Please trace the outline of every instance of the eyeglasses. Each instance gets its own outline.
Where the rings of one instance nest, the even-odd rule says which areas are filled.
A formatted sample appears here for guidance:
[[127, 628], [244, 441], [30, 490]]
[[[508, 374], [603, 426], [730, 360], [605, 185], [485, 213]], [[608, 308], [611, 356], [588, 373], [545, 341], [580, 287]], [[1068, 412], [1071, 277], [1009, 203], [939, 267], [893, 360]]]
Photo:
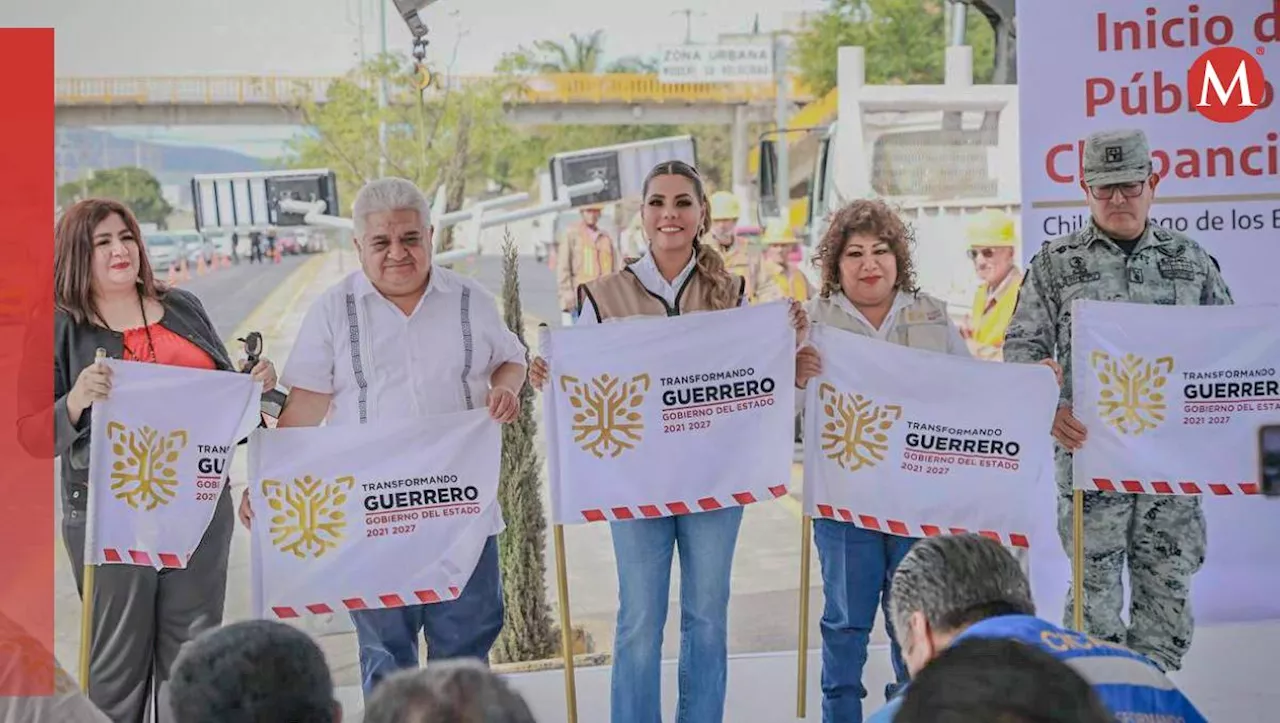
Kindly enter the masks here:
[[1122, 196], [1126, 198], [1135, 198], [1141, 196], [1146, 186], [1146, 181], [1128, 183], [1089, 187], [1090, 193], [1094, 199], [1101, 200], [1108, 200], [1112, 198], [1116, 190], [1119, 190]]
[[970, 260], [976, 260], [977, 256], [980, 255], [986, 259], [992, 258], [995, 254], [995, 249], [991, 248], [983, 248], [979, 249], [968, 249], [967, 253]]

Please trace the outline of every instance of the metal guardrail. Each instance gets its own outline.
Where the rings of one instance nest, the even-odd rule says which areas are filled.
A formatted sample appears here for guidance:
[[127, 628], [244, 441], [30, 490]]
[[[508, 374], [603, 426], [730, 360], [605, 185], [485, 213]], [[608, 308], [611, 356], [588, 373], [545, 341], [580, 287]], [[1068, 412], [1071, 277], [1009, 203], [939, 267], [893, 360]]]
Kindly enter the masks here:
[[[157, 77], [62, 77], [55, 80], [55, 104], [60, 105], [280, 105], [307, 101], [322, 103], [327, 100], [329, 90], [339, 77], [235, 76]], [[772, 83], [705, 83], [665, 84], [652, 74], [556, 74], [529, 76], [439, 76], [427, 95], [443, 93], [447, 89], [483, 83], [505, 83], [510, 102], [526, 104], [593, 104], [626, 103], [736, 104], [773, 102], [777, 90]], [[809, 102], [813, 97], [793, 81], [792, 98], [797, 102]], [[413, 94], [406, 92], [392, 100], [410, 100]]]

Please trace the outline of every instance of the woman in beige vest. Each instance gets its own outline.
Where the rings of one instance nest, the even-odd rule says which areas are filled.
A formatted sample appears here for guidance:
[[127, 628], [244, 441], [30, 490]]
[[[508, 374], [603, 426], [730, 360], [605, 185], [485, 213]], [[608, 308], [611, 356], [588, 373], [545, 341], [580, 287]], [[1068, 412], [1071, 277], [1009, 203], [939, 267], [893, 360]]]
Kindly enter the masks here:
[[[811, 322], [906, 346], [969, 357], [969, 350], [957, 327], [948, 317], [945, 303], [917, 290], [911, 251], [913, 232], [883, 201], [858, 199], [834, 214], [814, 257], [822, 278], [820, 294], [805, 305]], [[883, 606], [891, 648], [891, 657], [897, 680], [885, 689], [888, 700], [909, 677], [888, 617], [890, 579], [915, 539], [860, 528], [844, 521], [814, 519], [814, 535], [822, 570], [825, 604], [820, 626], [823, 641], [822, 656], [823, 723], [862, 722], [862, 699], [867, 695], [861, 677], [867, 657], [867, 648], [878, 605]], [[821, 370], [821, 361], [815, 348], [806, 345], [797, 355], [797, 387], [804, 388]]]
[[[663, 627], [666, 620], [673, 551], [679, 550], [681, 577], [681, 637], [677, 723], [716, 723], [723, 718], [727, 673], [727, 621], [731, 567], [743, 510], [741, 506], [669, 517], [611, 522], [611, 531], [617, 564], [620, 602], [613, 655], [611, 706], [611, 723], [656, 723], [662, 720], [660, 672]], [[745, 305], [743, 278], [728, 272], [719, 253], [701, 240], [710, 228], [709, 203], [698, 171], [681, 161], [658, 164], [648, 175], [643, 186], [643, 225], [649, 252], [620, 271], [579, 286], [577, 326], [636, 316], [674, 316], [686, 313], [719, 310]], [[539, 356], [531, 365], [530, 381], [540, 390], [548, 377], [548, 364]], [[793, 320], [802, 340], [808, 320], [799, 304], [793, 304]]]

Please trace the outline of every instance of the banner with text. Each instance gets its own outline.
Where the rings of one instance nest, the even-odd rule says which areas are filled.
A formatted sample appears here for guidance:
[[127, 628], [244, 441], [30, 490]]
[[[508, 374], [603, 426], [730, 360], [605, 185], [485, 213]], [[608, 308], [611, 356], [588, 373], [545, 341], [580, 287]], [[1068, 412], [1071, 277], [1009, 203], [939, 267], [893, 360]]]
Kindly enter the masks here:
[[662, 47], [660, 51], [659, 82], [666, 84], [697, 83], [769, 83], [774, 81], [774, 55], [772, 46], [769, 42], [708, 45], [688, 44]]
[[1258, 493], [1257, 445], [1259, 427], [1280, 422], [1280, 305], [1236, 306], [1167, 306], [1088, 301], [1077, 301], [1073, 308], [1073, 402], [1076, 414], [1090, 428], [1088, 442], [1074, 457], [1073, 475], [1075, 488], [1167, 494], [1253, 495]]
[[420, 419], [319, 427], [258, 430], [250, 441], [250, 503], [253, 511], [252, 542], [254, 607], [260, 617], [296, 618], [304, 612], [321, 613], [441, 602], [458, 598], [471, 576], [489, 536], [499, 533], [503, 526], [497, 495], [501, 450], [501, 429], [483, 409]]
[[1274, 551], [1280, 548], [1280, 529], [1274, 523], [1277, 508], [1259, 495], [1259, 429], [1280, 423], [1280, 305], [1236, 306], [1162, 306], [1078, 300], [1073, 307], [1073, 404], [1076, 417], [1087, 427], [1088, 439], [1072, 460], [1075, 488], [1162, 495], [1204, 495], [1209, 543], [1206, 567], [1195, 579], [1197, 622], [1280, 618], [1280, 581], [1274, 573]]
[[630, 519], [702, 512], [778, 497], [786, 493], [793, 453], [795, 387], [795, 333], [790, 324], [787, 304], [780, 302], [745, 308], [672, 317], [630, 319], [607, 324], [544, 330], [542, 348], [551, 370], [544, 407], [554, 520], [558, 523]]
[[132, 564], [160, 568], [184, 568], [205, 534], [225, 485], [230, 462], [237, 442], [245, 438], [259, 422], [261, 386], [250, 375], [108, 359], [113, 378], [110, 398], [94, 403], [91, 423], [88, 514], [85, 561], [89, 564]]
[[1020, 3], [1018, 21], [1023, 247], [1026, 260], [1041, 248], [1041, 242], [1079, 229], [1090, 217], [1080, 182], [1084, 137], [1098, 130], [1140, 127], [1150, 140], [1155, 172], [1161, 177], [1151, 215], [1159, 224], [1194, 238], [1216, 257], [1238, 303], [1280, 302], [1280, 285], [1271, 282], [1269, 271], [1280, 264], [1280, 172], [1280, 126], [1276, 126], [1275, 85], [1280, 80], [1280, 0], [1256, 0], [1192, 4], [1179, 0], [1117, 3], [1112, 0]]
[[981, 532], [1016, 547], [1059, 543], [1043, 520], [1052, 518], [1054, 492], [1042, 469], [1050, 462], [1051, 429], [1058, 391], [1052, 370], [1040, 365], [999, 364], [903, 347], [825, 326], [814, 329], [813, 341], [823, 360], [823, 374], [809, 382], [805, 395], [805, 510], [813, 516], [844, 521], [870, 530], [915, 537], [965, 531]]

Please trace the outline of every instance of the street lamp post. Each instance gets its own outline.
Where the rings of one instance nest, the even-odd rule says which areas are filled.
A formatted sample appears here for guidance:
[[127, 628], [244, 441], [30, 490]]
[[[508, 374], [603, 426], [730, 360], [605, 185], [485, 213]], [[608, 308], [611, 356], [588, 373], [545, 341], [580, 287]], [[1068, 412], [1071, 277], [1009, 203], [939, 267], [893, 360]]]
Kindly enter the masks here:
[[[378, 174], [380, 178], [386, 177], [387, 135], [386, 117], [387, 97], [387, 85], [385, 73], [380, 71], [378, 100], [379, 114], [379, 147]], [[380, 54], [384, 63], [387, 49], [386, 4], [390, 0], [379, 0], [380, 11], [379, 15], [380, 29]]]

